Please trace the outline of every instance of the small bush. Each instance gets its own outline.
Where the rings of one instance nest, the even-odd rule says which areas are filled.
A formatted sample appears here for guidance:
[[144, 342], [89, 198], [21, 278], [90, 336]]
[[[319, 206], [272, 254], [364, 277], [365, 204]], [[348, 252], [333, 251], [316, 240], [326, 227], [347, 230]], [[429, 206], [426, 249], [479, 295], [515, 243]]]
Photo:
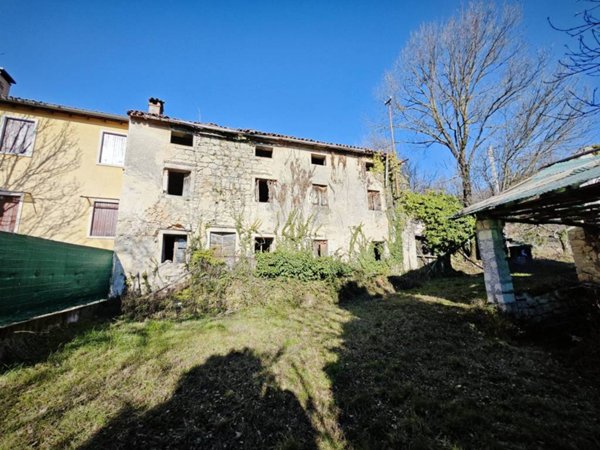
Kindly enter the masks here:
[[256, 255], [256, 274], [261, 277], [268, 278], [289, 278], [303, 281], [320, 280], [332, 280], [348, 276], [352, 273], [352, 268], [347, 264], [333, 257], [314, 257], [310, 251], [282, 250], [278, 250], [271, 253], [260, 253]]

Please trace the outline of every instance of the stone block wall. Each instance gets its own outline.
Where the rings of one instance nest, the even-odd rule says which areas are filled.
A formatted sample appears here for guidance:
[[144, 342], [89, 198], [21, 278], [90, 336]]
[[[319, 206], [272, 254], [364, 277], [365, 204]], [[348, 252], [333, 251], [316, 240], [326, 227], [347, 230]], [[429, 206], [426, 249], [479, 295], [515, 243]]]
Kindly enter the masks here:
[[[293, 218], [310, 223], [308, 238], [328, 240], [328, 254], [344, 257], [348, 253], [353, 231], [360, 226], [367, 241], [388, 241], [389, 232], [382, 178], [366, 171], [365, 163], [370, 157], [349, 152], [293, 146], [268, 145], [274, 150], [271, 159], [255, 155], [257, 143], [242, 137], [223, 137], [195, 132], [193, 147], [170, 143], [171, 127], [167, 124], [132, 118], [130, 124], [115, 250], [129, 279], [140, 279], [139, 284], [160, 287], [178, 279], [182, 268], [172, 263], [161, 263], [161, 244], [164, 233], [188, 236], [188, 245], [194, 238], [196, 245], [207, 246], [210, 232], [236, 233], [236, 252], [239, 256], [252, 254], [254, 237], [273, 237], [275, 246], [286, 225]], [[170, 169], [189, 172], [186, 196], [175, 196], [165, 193], [165, 170]], [[255, 196], [255, 179], [276, 180], [272, 201], [267, 203], [257, 202]], [[313, 205], [311, 201], [312, 184], [327, 186], [328, 206]], [[381, 191], [382, 210], [369, 210], [367, 190]], [[311, 164], [311, 153], [326, 156], [326, 165]]]
[[577, 271], [578, 279], [583, 282], [590, 282], [600, 284], [600, 237], [597, 231], [586, 229], [579, 227], [572, 227], [568, 233], [570, 242]]

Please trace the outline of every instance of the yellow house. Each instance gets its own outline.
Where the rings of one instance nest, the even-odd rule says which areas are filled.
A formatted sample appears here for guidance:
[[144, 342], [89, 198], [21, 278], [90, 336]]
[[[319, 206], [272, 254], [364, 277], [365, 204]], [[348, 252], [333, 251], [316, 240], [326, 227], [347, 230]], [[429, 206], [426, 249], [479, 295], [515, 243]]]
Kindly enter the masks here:
[[113, 248], [122, 178], [128, 126], [128, 117], [91, 111], [17, 98], [8, 95], [14, 81], [4, 69], [0, 68], [0, 230], [77, 244], [108, 249]]

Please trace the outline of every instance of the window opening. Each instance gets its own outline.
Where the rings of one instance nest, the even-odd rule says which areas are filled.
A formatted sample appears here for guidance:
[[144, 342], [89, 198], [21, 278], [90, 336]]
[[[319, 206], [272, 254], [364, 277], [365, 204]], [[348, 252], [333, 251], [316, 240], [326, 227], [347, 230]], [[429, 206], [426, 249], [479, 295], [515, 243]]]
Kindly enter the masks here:
[[375, 260], [378, 261], [382, 260], [384, 251], [384, 243], [380, 241], [376, 241], [374, 242], [373, 243], [373, 251]]
[[174, 263], [185, 263], [186, 258], [187, 240], [187, 236], [183, 235], [163, 234], [163, 245], [161, 262], [171, 261]]
[[255, 151], [255, 156], [265, 158], [272, 158], [273, 154], [273, 149], [269, 147], [256, 146]]
[[274, 193], [276, 182], [275, 180], [256, 179], [255, 190], [255, 201], [263, 203], [268, 203], [273, 201]]
[[0, 231], [11, 232], [16, 232], [17, 216], [21, 200], [21, 196], [15, 195], [0, 195]]
[[325, 166], [326, 164], [326, 157], [325, 155], [311, 154], [311, 163], [314, 165], [318, 165]]
[[172, 130], [171, 132], [171, 136], [170, 143], [175, 144], [186, 146], [193, 146], [193, 133], [187, 132]]
[[313, 252], [314, 256], [318, 257], [322, 257], [327, 256], [328, 252], [327, 245], [327, 240], [313, 240]]
[[124, 161], [126, 149], [126, 136], [107, 132], [102, 132], [102, 138], [100, 156], [99, 162], [102, 164], [122, 166], [124, 165]]
[[381, 196], [379, 191], [368, 191], [368, 209], [371, 210], [381, 210]]
[[4, 119], [0, 140], [0, 152], [21, 155], [28, 155], [32, 154], [35, 129], [35, 121], [8, 117]]
[[167, 194], [177, 196], [182, 196], [187, 193], [187, 186], [190, 172], [179, 171], [173, 170], [167, 170]]
[[272, 251], [271, 250], [274, 239], [272, 238], [266, 237], [256, 237], [255, 239], [255, 243], [254, 247], [255, 253], [268, 252]]
[[116, 234], [116, 230], [118, 214], [118, 203], [112, 202], [94, 201], [93, 205], [91, 229], [90, 230], [90, 236], [101, 237], [114, 237]]
[[328, 202], [327, 187], [326, 185], [319, 185], [313, 184], [312, 189], [312, 204], [319, 206], [328, 206]]

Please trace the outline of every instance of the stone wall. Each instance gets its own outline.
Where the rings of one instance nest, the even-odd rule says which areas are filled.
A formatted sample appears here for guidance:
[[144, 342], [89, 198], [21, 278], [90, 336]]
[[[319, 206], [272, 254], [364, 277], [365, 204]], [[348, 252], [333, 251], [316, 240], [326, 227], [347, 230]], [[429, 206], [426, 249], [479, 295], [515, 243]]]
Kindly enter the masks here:
[[580, 227], [572, 227], [568, 233], [570, 242], [576, 267], [578, 277], [581, 282], [592, 282], [600, 285], [600, 237], [597, 232], [590, 230], [586, 230]]
[[[210, 232], [236, 232], [236, 252], [239, 256], [252, 254], [254, 237], [272, 237], [276, 246], [286, 224], [292, 219], [310, 224], [307, 239], [328, 240], [328, 253], [344, 257], [348, 253], [353, 229], [360, 225], [366, 239], [370, 241], [387, 241], [389, 232], [384, 193], [381, 178], [365, 170], [366, 156], [310, 148], [273, 146], [272, 158], [255, 156], [256, 143], [241, 137], [237, 139], [196, 133], [192, 147], [170, 143], [171, 131], [169, 124], [131, 118], [115, 250], [129, 278], [138, 280], [138, 284], [159, 287], [174, 281], [181, 275], [181, 265], [161, 261], [162, 235], [175, 233], [187, 236], [189, 245], [194, 238], [196, 245], [207, 246]], [[187, 195], [181, 196], [168, 195], [165, 191], [165, 169], [189, 171]], [[254, 181], [258, 179], [276, 180], [272, 201], [267, 203], [256, 202]], [[313, 183], [327, 187], [328, 206], [315, 206], [310, 201]], [[381, 190], [382, 211], [368, 210], [367, 190]], [[326, 166], [311, 164], [311, 153], [326, 156]]]

